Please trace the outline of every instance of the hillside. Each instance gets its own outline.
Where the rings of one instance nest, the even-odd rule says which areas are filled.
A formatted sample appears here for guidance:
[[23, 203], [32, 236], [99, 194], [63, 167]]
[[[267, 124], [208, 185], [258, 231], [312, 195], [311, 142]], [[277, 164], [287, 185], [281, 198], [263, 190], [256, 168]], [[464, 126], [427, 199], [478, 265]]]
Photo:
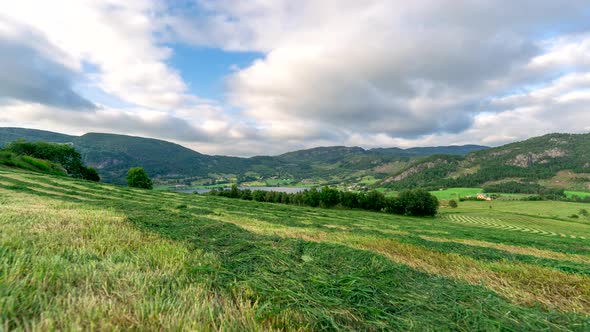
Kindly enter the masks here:
[[57, 143], [66, 143], [71, 142], [77, 137], [53, 132], [33, 129], [17, 128], [0, 128], [0, 147], [19, 139], [24, 139], [30, 141], [43, 141]]
[[587, 205], [558, 202], [496, 202], [492, 211], [487, 203], [465, 202], [458, 209], [444, 210], [439, 218], [416, 218], [353, 210], [307, 208], [205, 196], [155, 192], [0, 168], [0, 304], [0, 326], [7, 330], [80, 330], [201, 331], [315, 330], [372, 331], [383, 330], [450, 331], [588, 331], [590, 313], [590, 227], [587, 221], [562, 221]]
[[382, 185], [392, 188], [423, 187], [433, 188], [452, 187], [474, 187], [496, 182], [509, 181], [535, 182], [565, 188], [590, 189], [590, 157], [590, 134], [549, 134], [544, 136], [532, 138], [524, 141], [509, 144], [499, 147], [473, 152], [465, 156], [436, 155], [419, 160], [393, 175], [383, 180]]
[[441, 151], [452, 154], [463, 154], [468, 151], [485, 148], [480, 146], [461, 146], [403, 149], [394, 148], [365, 150], [359, 147], [322, 147], [292, 152], [277, 156], [261, 156], [245, 158], [205, 155], [176, 144], [156, 139], [111, 134], [91, 133], [80, 136], [72, 136], [36, 130], [13, 128], [0, 128], [0, 146], [20, 138], [32, 141], [45, 141], [61, 143], [72, 143], [82, 154], [85, 163], [97, 169], [103, 181], [121, 184], [125, 183], [125, 174], [130, 167], [141, 166], [159, 183], [184, 184], [208, 184], [218, 182], [262, 181], [273, 178], [282, 179], [295, 183], [306, 179], [318, 184], [358, 183], [366, 179], [383, 178], [418, 157]]
[[162, 175], [173, 176], [201, 176], [205, 177], [211, 172], [226, 172], [223, 166], [232, 164], [234, 158], [220, 158], [204, 155], [174, 143], [153, 139], [110, 134], [90, 133], [74, 138], [73, 143], [80, 151], [88, 164], [98, 169], [107, 182], [122, 183], [128, 169], [132, 167], [140, 166], [145, 168], [151, 176], [157, 177]]

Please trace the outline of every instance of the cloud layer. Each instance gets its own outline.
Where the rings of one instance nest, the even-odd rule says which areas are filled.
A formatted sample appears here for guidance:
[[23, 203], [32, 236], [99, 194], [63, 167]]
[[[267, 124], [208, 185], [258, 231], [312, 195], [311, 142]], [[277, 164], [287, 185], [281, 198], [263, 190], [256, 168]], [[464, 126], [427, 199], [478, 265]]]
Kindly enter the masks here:
[[[62, 129], [69, 132], [94, 130], [145, 135], [173, 140], [204, 152], [243, 155], [278, 153], [291, 149], [323, 145], [401, 146], [464, 143], [500, 144], [538, 134], [557, 131], [590, 131], [590, 117], [584, 115], [590, 98], [590, 12], [585, 1], [475, 1], [425, 0], [408, 2], [335, 0], [269, 1], [208, 0], [165, 3], [147, 0], [122, 3], [87, 0], [44, 3], [21, 1], [0, 10], [0, 51], [15, 55], [0, 61], [0, 68], [9, 68], [17, 80], [0, 79], [0, 96], [12, 100], [0, 107], [0, 123]], [[213, 101], [190, 93], [179, 72], [183, 68], [172, 68], [168, 62], [177, 43], [222, 49], [229, 52], [260, 52], [265, 56], [225, 78], [227, 99]], [[60, 119], [67, 116], [78, 119], [65, 126]], [[34, 84], [22, 81], [23, 76], [33, 78]]]

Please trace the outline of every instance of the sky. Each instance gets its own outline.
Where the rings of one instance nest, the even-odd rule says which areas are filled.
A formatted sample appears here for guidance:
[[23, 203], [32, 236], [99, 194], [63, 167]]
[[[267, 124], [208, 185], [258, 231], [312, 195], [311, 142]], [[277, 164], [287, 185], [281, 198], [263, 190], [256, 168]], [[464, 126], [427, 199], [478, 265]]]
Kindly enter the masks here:
[[383, 0], [175, 0], [51, 0], [0, 0], [0, 126], [35, 128], [77, 135], [89, 132], [104, 132], [157, 138], [172, 141], [203, 153], [242, 156], [269, 155], [318, 146], [406, 147], [460, 144], [480, 144], [494, 146], [552, 132], [590, 133], [590, 6], [587, 1], [503, 0], [427, 0], [405, 1]]

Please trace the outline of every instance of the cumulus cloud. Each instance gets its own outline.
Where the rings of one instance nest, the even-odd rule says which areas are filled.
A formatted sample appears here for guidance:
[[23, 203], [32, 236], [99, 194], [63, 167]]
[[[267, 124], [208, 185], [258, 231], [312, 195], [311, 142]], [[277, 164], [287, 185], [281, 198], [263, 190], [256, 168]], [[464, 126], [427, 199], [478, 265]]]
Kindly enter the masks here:
[[[407, 146], [464, 143], [498, 144], [552, 131], [589, 131], [590, 118], [583, 114], [587, 104], [590, 43], [590, 13], [584, 0], [560, 2], [547, 0], [487, 1], [422, 0], [418, 1], [289, 0], [208, 0], [173, 2], [146, 0], [127, 2], [97, 0], [44, 2], [23, 0], [5, 5], [0, 11], [46, 34], [47, 42], [66, 55], [45, 57], [74, 73], [82, 73], [89, 85], [130, 104], [122, 109], [107, 105], [87, 113], [94, 127], [171, 139], [206, 152], [238, 154], [270, 154], [319, 145]], [[232, 51], [262, 52], [262, 58], [226, 76], [226, 100], [208, 101], [190, 93], [177, 68], [168, 64], [175, 42]], [[96, 68], [91, 72], [83, 70], [86, 62]], [[74, 78], [64, 75], [69, 86]], [[82, 126], [82, 120], [71, 125]]]
[[437, 134], [459, 134], [474, 126], [479, 114], [496, 111], [489, 100], [524, 86], [537, 84], [556, 75], [558, 63], [576, 56], [581, 61], [587, 61], [585, 46], [570, 38], [557, 37], [543, 40], [541, 36], [567, 24], [575, 30], [585, 25], [589, 17], [584, 1], [555, 2], [551, 1], [480, 1], [476, 2], [434, 1], [401, 2], [373, 1], [248, 1], [201, 1], [208, 14], [203, 20], [176, 18], [170, 22], [176, 27], [180, 37], [190, 42], [233, 50], [253, 50], [267, 53], [265, 58], [231, 76], [228, 80], [228, 95], [231, 102], [253, 118], [274, 137], [293, 140], [307, 135], [343, 142], [350, 137], [383, 137], [419, 140]]
[[156, 35], [162, 28], [155, 15], [161, 9], [157, 1], [142, 0], [121, 2], [93, 0], [81, 1], [60, 1], [42, 2], [30, 0], [25, 0], [3, 5], [1, 11], [6, 16], [45, 32], [49, 41], [63, 50], [74, 60], [80, 69], [85, 61], [97, 69], [87, 76], [98, 88], [129, 103], [155, 109], [171, 109], [179, 106], [191, 97], [186, 94], [186, 86], [177, 71], [169, 67], [166, 63], [172, 52], [171, 48], [157, 44]]
[[41, 33], [20, 25], [17, 23], [0, 16], [0, 59], [0, 98], [22, 100], [71, 109], [91, 109], [95, 108], [94, 104], [78, 94], [73, 87], [75, 77], [80, 75], [73, 70], [51, 58], [49, 54], [58, 54], [63, 53], [47, 41]]

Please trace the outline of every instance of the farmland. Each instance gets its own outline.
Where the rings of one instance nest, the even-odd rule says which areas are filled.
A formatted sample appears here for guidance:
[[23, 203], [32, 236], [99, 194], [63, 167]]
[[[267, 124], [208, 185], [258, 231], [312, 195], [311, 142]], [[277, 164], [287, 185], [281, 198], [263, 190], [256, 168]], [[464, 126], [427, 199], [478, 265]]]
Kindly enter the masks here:
[[587, 331], [590, 327], [590, 219], [581, 215], [575, 219], [569, 217], [590, 206], [582, 203], [501, 201], [487, 202], [460, 202], [458, 209], [441, 209], [437, 218], [416, 218], [355, 210], [310, 208], [205, 196], [149, 191], [0, 168], [0, 329], [11, 330], [233, 330], [450, 330]]

